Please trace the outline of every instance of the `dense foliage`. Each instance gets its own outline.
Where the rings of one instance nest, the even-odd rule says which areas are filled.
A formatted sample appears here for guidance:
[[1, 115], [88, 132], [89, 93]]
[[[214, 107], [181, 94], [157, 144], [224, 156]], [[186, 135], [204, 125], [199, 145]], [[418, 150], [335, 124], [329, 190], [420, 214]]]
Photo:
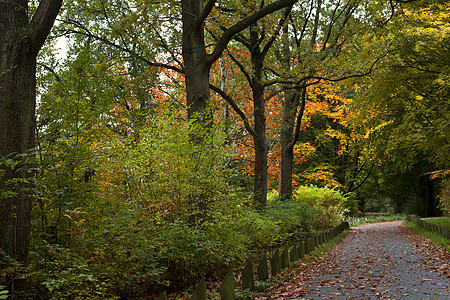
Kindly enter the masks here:
[[[345, 5], [313, 0], [309, 6], [299, 3], [254, 21], [224, 47], [219, 38], [229, 32], [223, 25], [225, 19], [239, 24], [276, 1], [223, 1], [209, 8], [200, 25], [204, 55], [210, 55], [214, 44], [225, 51], [219, 62], [208, 65], [208, 75], [217, 95], [194, 95], [184, 86], [187, 72], [183, 49], [181, 9], [178, 1], [67, 1], [51, 37], [41, 51], [37, 68], [36, 147], [25, 154], [12, 153], [0, 159], [0, 200], [10, 199], [21, 192], [16, 187], [24, 183], [33, 196], [29, 265], [13, 260], [0, 250], [0, 299], [4, 299], [17, 281], [29, 281], [21, 296], [49, 299], [119, 299], [157, 296], [162, 290], [177, 291], [190, 287], [202, 277], [219, 278], [227, 268], [240, 266], [250, 257], [259, 257], [265, 250], [303, 238], [308, 233], [332, 227], [344, 217], [363, 214], [363, 210], [426, 213], [432, 182], [443, 212], [449, 212], [448, 146], [449, 78], [448, 70], [449, 8], [443, 4], [418, 1], [410, 6], [391, 1], [345, 1]], [[292, 197], [280, 197], [276, 188], [280, 186], [281, 151], [287, 147], [292, 153]], [[267, 181], [262, 190], [269, 188], [267, 203], [255, 201], [254, 186], [262, 170]], [[15, 167], [34, 175], [33, 180], [3, 180], [4, 174]], [[198, 97], [205, 106], [205, 111], [194, 112], [185, 101]], [[292, 145], [283, 144], [281, 134], [287, 126], [291, 136], [298, 134]], [[286, 104], [291, 95], [294, 108], [291, 117], [286, 119]], [[61, 42], [66, 50], [57, 52]], [[432, 210], [438, 211], [437, 200]]]

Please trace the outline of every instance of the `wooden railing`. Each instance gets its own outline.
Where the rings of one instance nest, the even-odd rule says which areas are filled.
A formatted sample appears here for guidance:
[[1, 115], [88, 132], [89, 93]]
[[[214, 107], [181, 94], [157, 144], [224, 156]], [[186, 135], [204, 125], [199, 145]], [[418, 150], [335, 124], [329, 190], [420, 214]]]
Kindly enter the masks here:
[[[241, 273], [242, 289], [253, 291], [255, 287], [255, 281], [265, 281], [296, 261], [303, 258], [314, 250], [319, 246], [329, 241], [350, 227], [348, 222], [343, 222], [334, 228], [324, 231], [310, 234], [296, 244], [294, 244], [275, 249], [269, 253], [265, 253], [256, 266], [257, 272], [257, 277], [255, 279], [253, 269], [254, 264], [250, 259], [245, 266]], [[220, 298], [223, 300], [235, 299], [234, 280], [234, 271], [230, 269], [224, 279], [220, 286]], [[202, 279], [196, 286], [194, 293], [191, 298], [193, 300], [206, 300], [206, 290], [205, 279]], [[159, 300], [166, 300], [168, 295], [164, 291], [159, 298]]]
[[417, 225], [418, 226], [428, 231], [437, 233], [443, 237], [447, 239], [450, 239], [450, 232], [447, 227], [441, 226], [424, 221], [426, 220], [421, 219], [417, 216], [411, 215], [406, 216], [406, 220]]

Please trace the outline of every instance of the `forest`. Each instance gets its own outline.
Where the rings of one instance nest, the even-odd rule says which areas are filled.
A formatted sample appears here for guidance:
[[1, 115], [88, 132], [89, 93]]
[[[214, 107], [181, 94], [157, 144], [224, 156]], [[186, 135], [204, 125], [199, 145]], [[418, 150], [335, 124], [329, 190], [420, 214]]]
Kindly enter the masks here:
[[0, 2], [0, 299], [153, 299], [163, 291], [176, 292], [189, 289], [202, 278], [220, 278], [226, 268], [241, 266], [245, 261], [279, 245], [286, 245], [308, 233], [334, 227], [347, 217], [362, 216], [367, 212], [437, 216], [450, 214], [450, 68], [450, 6], [443, 0], [76, 0], [12, 0]]

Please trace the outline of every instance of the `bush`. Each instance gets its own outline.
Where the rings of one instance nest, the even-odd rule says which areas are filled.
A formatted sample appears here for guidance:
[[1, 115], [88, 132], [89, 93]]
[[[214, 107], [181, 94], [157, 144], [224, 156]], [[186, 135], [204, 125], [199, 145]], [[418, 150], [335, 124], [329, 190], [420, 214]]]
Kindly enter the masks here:
[[301, 186], [295, 191], [294, 198], [295, 202], [301, 203], [303, 202], [309, 204], [318, 211], [318, 218], [313, 223], [316, 228], [328, 228], [338, 225], [342, 215], [345, 211], [345, 204], [348, 203], [348, 199], [337, 190], [327, 187], [319, 187], [312, 185], [307, 186]]
[[113, 299], [125, 295], [138, 295], [167, 284], [167, 280], [162, 276], [167, 268], [161, 264], [158, 253], [163, 246], [160, 237], [157, 233], [157, 227], [152, 220], [141, 216], [143, 212], [135, 208], [117, 205], [109, 211], [103, 211], [102, 217], [96, 216], [94, 210], [92, 215], [86, 215], [82, 222], [77, 225], [71, 238], [72, 247], [64, 247], [57, 244], [49, 244], [45, 240], [33, 239], [33, 250], [30, 256], [30, 268], [35, 271], [32, 280], [34, 288], [47, 298], [58, 299], [69, 298], [94, 299]]
[[[283, 239], [284, 243], [290, 240], [295, 239], [302, 235], [302, 233], [308, 232], [314, 229], [315, 220], [318, 218], [318, 211], [307, 203], [303, 202], [275, 200], [270, 200], [266, 208], [266, 216], [280, 226], [280, 231], [284, 234]], [[278, 197], [274, 198], [278, 200]]]

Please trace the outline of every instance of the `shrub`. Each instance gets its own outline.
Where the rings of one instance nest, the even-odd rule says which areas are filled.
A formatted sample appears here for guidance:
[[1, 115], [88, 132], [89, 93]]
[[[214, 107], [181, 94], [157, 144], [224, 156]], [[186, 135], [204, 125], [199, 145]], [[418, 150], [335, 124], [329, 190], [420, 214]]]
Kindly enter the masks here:
[[345, 209], [345, 204], [348, 200], [337, 190], [327, 187], [319, 187], [312, 185], [307, 186], [301, 186], [295, 191], [294, 198], [295, 202], [301, 203], [302, 202], [307, 203], [316, 209], [318, 213], [318, 217], [313, 224], [315, 227], [322, 228], [328, 228], [337, 225]]
[[268, 202], [266, 210], [266, 216], [273, 221], [277, 222], [280, 227], [280, 231], [284, 234], [283, 238], [285, 243], [290, 239], [295, 239], [303, 233], [313, 230], [315, 222], [318, 216], [317, 210], [307, 203], [303, 202], [274, 200]]

